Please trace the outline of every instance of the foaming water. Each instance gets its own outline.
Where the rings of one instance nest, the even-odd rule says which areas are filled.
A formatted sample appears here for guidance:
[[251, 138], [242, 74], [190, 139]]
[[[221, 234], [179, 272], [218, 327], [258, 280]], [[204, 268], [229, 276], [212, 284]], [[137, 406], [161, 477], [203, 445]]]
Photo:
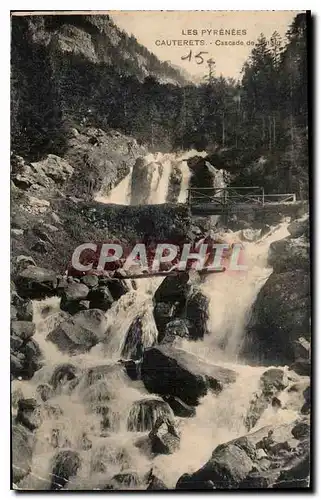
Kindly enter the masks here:
[[131, 183], [132, 173], [133, 167], [130, 167], [130, 171], [120, 183], [107, 194], [104, 191], [104, 189], [95, 196], [95, 200], [102, 203], [122, 204], [126, 205], [129, 204], [131, 195]]
[[[152, 204], [161, 204], [166, 202], [170, 183], [170, 176], [176, 167], [181, 173], [181, 180], [180, 189], [176, 203], [186, 203], [191, 173], [186, 161], [193, 156], [206, 156], [206, 152], [199, 152], [195, 150], [191, 150], [183, 153], [150, 153], [144, 157], [139, 159], [139, 166], [131, 167], [130, 171], [126, 177], [115, 187], [108, 193], [105, 192], [105, 188], [94, 196], [96, 201], [104, 203], [113, 203], [127, 205], [135, 205], [143, 203]], [[135, 179], [134, 173], [138, 167], [138, 172], [139, 179]]]
[[[242, 345], [244, 330], [249, 318], [251, 307], [258, 293], [272, 272], [272, 269], [267, 267], [268, 250], [271, 242], [283, 238], [289, 234], [287, 230], [287, 223], [285, 222], [273, 229], [270, 235], [255, 243], [243, 243], [244, 251], [243, 250], [244, 262], [248, 269], [242, 271], [231, 271], [210, 275], [201, 287], [202, 291], [210, 299], [209, 312], [209, 326], [210, 336], [204, 340], [204, 344], [215, 349], [219, 348], [229, 360], [237, 360], [240, 349]], [[239, 241], [238, 233], [229, 233], [223, 236], [224, 240], [230, 243]]]
[[[139, 404], [146, 400], [155, 400], [154, 419], [161, 410], [156, 406], [160, 396], [148, 394], [141, 381], [132, 381], [127, 377], [120, 360], [129, 328], [139, 315], [141, 319], [142, 340], [145, 347], [153, 345], [158, 337], [153, 314], [153, 295], [164, 278], [137, 279], [136, 289], [132, 289], [115, 302], [106, 314], [107, 327], [106, 340], [98, 344], [87, 353], [71, 356], [62, 353], [50, 342], [45, 339], [47, 335], [62, 319], [59, 309], [59, 299], [55, 297], [41, 301], [34, 301], [35, 338], [43, 354], [43, 366], [30, 381], [13, 381], [13, 391], [22, 391], [23, 397], [34, 397], [39, 401], [38, 384], [50, 383], [54, 368], [63, 363], [73, 364], [76, 372], [76, 380], [66, 384], [46, 403], [41, 406], [42, 423], [35, 433], [36, 442], [31, 471], [18, 485], [23, 489], [50, 489], [52, 462], [58, 450], [75, 450], [79, 455], [82, 464], [76, 476], [70, 479], [64, 489], [101, 489], [117, 473], [136, 472], [142, 481], [136, 488], [145, 489], [144, 476], [153, 467], [154, 473], [170, 487], [174, 487], [178, 479], [183, 473], [195, 471], [206, 462], [217, 445], [247, 433], [244, 421], [251, 399], [258, 388], [260, 376], [266, 368], [246, 366], [238, 356], [242, 343], [244, 331], [252, 303], [271, 272], [267, 265], [268, 248], [271, 242], [287, 236], [287, 224], [283, 223], [256, 243], [244, 243], [247, 272], [227, 272], [207, 276], [201, 285], [201, 290], [209, 299], [209, 334], [203, 341], [193, 342], [180, 339], [177, 345], [209, 363], [232, 369], [237, 373], [236, 382], [224, 388], [218, 396], [208, 393], [196, 408], [196, 415], [192, 418], [175, 418], [181, 436], [180, 449], [171, 455], [152, 455], [146, 444], [148, 431], [128, 430], [139, 428], [139, 419], [144, 413]], [[190, 176], [186, 160], [197, 152], [190, 152], [180, 155], [149, 155], [144, 161], [149, 174], [148, 201], [153, 204], [166, 201], [170, 176], [174, 163], [181, 166], [182, 178], [178, 202], [185, 202]], [[302, 403], [290, 392], [283, 393], [284, 403], [281, 411], [269, 408], [265, 411], [255, 427], [293, 420]], [[107, 196], [98, 201], [131, 204], [131, 173]], [[221, 236], [228, 242], [238, 241], [239, 233], [228, 233]], [[216, 183], [224, 182], [222, 175]], [[134, 488], [130, 485], [123, 489]]]

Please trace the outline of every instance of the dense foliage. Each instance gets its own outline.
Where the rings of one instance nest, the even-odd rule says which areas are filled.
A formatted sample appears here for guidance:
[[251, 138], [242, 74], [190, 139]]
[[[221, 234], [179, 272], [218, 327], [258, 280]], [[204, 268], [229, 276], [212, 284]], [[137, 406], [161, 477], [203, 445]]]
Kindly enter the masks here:
[[[296, 192], [298, 196], [306, 197], [308, 189], [307, 31], [305, 14], [298, 14], [292, 24], [284, 41], [276, 31], [269, 41], [261, 34], [244, 68], [241, 82], [214, 76], [199, 86], [187, 83], [179, 72], [166, 63], [162, 63], [133, 37], [121, 32], [108, 17], [96, 16], [48, 16], [33, 19], [17, 18], [12, 23], [12, 137], [13, 149], [24, 156], [33, 157], [63, 149], [69, 127], [90, 124], [104, 129], [113, 128], [131, 135], [155, 150], [187, 149], [193, 147], [211, 152], [215, 166], [235, 172], [234, 182], [238, 184], [264, 184], [270, 191]], [[61, 52], [60, 36], [65, 36], [68, 26], [88, 33], [99, 57], [95, 60], [84, 51]], [[77, 32], [70, 30], [76, 44], [85, 44]], [[174, 83], [161, 83], [164, 78]]]

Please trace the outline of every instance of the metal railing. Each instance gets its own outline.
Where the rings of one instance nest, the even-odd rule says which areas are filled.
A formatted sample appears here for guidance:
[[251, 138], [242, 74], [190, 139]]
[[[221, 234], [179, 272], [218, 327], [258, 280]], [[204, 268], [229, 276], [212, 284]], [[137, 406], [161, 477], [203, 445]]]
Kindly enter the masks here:
[[279, 204], [296, 203], [296, 195], [293, 193], [287, 193], [265, 194], [263, 187], [257, 186], [251, 186], [249, 187], [243, 187], [207, 188], [190, 188], [188, 191], [188, 202], [190, 205], [207, 204], [211, 204], [222, 207], [222, 209], [232, 205], [242, 204], [251, 205], [258, 205], [263, 206], [267, 204]]

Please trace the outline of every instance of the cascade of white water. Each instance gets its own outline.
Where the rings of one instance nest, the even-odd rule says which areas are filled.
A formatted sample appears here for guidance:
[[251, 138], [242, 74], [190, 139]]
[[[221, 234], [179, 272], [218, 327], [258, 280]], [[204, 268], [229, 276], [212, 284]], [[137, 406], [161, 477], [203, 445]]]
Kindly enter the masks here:
[[[209, 335], [203, 341], [195, 342], [181, 341], [181, 347], [196, 354], [208, 363], [214, 363], [234, 369], [237, 374], [236, 382], [223, 390], [218, 397], [210, 393], [202, 399], [194, 418], [179, 419], [178, 425], [181, 433], [181, 448], [171, 456], [161, 455], [153, 457], [145, 453], [144, 446], [137, 446], [147, 435], [128, 430], [128, 418], [138, 418], [132, 410], [137, 401], [149, 396], [141, 381], [131, 382], [124, 378], [121, 371], [115, 370], [88, 386], [84, 375], [89, 368], [116, 364], [120, 357], [129, 326], [139, 314], [144, 318], [143, 330], [145, 346], [152, 345], [156, 338], [157, 332], [153, 316], [153, 295], [163, 278], [144, 279], [137, 282], [137, 290], [131, 290], [117, 301], [106, 314], [108, 328], [107, 341], [97, 345], [87, 353], [74, 356], [64, 355], [50, 342], [46, 341], [46, 336], [55, 324], [60, 301], [55, 297], [34, 303], [35, 339], [39, 344], [44, 356], [44, 367], [36, 373], [31, 381], [14, 381], [13, 389], [21, 389], [25, 397], [35, 397], [38, 383], [49, 383], [55, 365], [66, 362], [73, 364], [79, 373], [80, 382], [70, 394], [62, 392], [50, 400], [50, 406], [55, 405], [62, 410], [55, 415], [50, 411], [42, 415], [43, 422], [35, 434], [36, 442], [31, 472], [21, 483], [21, 487], [33, 489], [48, 489], [51, 481], [50, 471], [57, 444], [61, 448], [71, 448], [79, 453], [82, 465], [76, 476], [67, 484], [66, 489], [90, 489], [102, 487], [116, 473], [132, 470], [143, 476], [153, 465], [155, 473], [172, 488], [182, 473], [196, 470], [207, 461], [216, 445], [246, 433], [244, 420], [252, 395], [256, 391], [263, 368], [246, 366], [237, 358], [250, 308], [258, 292], [271, 272], [266, 266], [269, 243], [288, 235], [285, 223], [260, 242], [245, 244], [247, 271], [216, 274], [207, 277], [201, 286], [202, 291], [209, 299]], [[171, 169], [171, 155], [152, 155], [154, 164], [149, 198], [152, 203], [163, 203], [166, 199]], [[99, 201], [130, 204], [131, 173], [106, 198]], [[190, 175], [185, 161], [190, 155], [173, 155], [173, 159], [182, 165], [182, 181], [179, 203], [185, 200]], [[108, 431], [103, 429], [97, 407], [108, 411], [109, 425]], [[264, 413], [263, 424], [275, 422], [275, 412]], [[297, 410], [293, 407], [292, 414], [279, 414], [277, 418], [286, 420], [294, 415]], [[84, 435], [91, 443], [91, 448], [85, 450], [83, 446]], [[237, 241], [237, 234], [228, 233], [225, 237]]]

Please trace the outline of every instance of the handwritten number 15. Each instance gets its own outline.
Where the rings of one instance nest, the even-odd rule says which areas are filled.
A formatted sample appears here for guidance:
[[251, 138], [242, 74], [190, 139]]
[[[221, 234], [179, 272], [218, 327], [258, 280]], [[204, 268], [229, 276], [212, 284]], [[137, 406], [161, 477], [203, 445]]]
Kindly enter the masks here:
[[[202, 56], [202, 54], [208, 54], [208, 52], [206, 52], [202, 51], [204, 52], [199, 52], [198, 54], [194, 56], [195, 60], [198, 60], [195, 62], [199, 65], [204, 63], [204, 59]], [[189, 54], [187, 56], [183, 56], [182, 55], [181, 60], [187, 60], [191, 61], [192, 55], [192, 50], [190, 50]]]

